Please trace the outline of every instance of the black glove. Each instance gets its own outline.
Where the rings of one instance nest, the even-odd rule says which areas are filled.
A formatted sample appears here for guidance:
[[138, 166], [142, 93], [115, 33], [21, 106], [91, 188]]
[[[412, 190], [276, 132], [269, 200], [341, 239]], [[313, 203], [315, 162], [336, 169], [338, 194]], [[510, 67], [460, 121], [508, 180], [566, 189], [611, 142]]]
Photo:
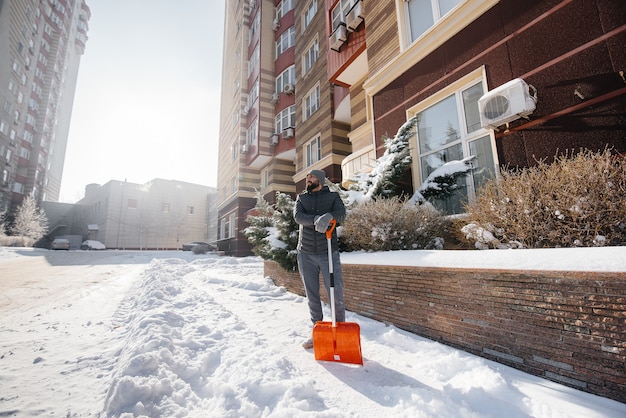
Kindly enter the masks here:
[[329, 226], [330, 222], [333, 218], [333, 217], [330, 213], [326, 213], [322, 215], [317, 217], [314, 222], [315, 226], [315, 230], [319, 233], [325, 233]]

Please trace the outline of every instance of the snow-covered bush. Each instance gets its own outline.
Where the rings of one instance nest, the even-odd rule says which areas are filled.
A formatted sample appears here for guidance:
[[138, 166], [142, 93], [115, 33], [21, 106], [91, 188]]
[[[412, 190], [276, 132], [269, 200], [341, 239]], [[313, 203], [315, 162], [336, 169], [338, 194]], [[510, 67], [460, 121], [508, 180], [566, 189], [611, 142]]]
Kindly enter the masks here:
[[416, 206], [408, 204], [399, 197], [391, 197], [386, 199], [370, 200], [354, 207], [349, 213], [341, 228], [340, 243], [344, 251], [356, 251], [360, 250], [371, 251], [430, 249], [442, 249], [447, 222], [443, 216], [429, 205]]
[[466, 206], [467, 217], [461, 220], [459, 226], [467, 239], [478, 248], [518, 248], [611, 246], [626, 245], [626, 159], [611, 155], [609, 150], [599, 153], [581, 151], [574, 155], [557, 156], [551, 165], [539, 160], [536, 166], [518, 171], [502, 171], [499, 179], [489, 181], [481, 189], [476, 200]]
[[16, 212], [15, 217], [8, 227], [9, 236], [5, 235], [5, 226], [4, 222], [0, 222], [0, 245], [11, 246], [21, 246], [28, 247], [33, 245], [46, 234], [48, 227], [48, 220], [44, 211], [37, 204], [35, 197], [29, 193], [23, 200]]

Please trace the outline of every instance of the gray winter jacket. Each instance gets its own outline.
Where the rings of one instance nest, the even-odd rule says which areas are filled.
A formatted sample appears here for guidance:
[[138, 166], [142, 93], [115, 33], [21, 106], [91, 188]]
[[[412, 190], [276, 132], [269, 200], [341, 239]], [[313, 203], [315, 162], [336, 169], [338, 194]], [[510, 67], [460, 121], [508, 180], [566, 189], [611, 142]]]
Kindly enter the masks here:
[[[342, 222], [345, 218], [346, 214], [346, 209], [339, 195], [335, 192], [331, 192], [326, 185], [319, 192], [311, 192], [305, 191], [298, 195], [294, 208], [294, 216], [295, 220], [299, 225], [299, 237], [297, 249], [304, 253], [310, 253], [314, 254], [327, 253], [327, 243], [325, 233], [318, 233], [315, 229], [314, 221], [316, 217], [329, 212], [338, 223]], [[332, 245], [333, 251], [338, 250], [336, 229], [332, 237]]]

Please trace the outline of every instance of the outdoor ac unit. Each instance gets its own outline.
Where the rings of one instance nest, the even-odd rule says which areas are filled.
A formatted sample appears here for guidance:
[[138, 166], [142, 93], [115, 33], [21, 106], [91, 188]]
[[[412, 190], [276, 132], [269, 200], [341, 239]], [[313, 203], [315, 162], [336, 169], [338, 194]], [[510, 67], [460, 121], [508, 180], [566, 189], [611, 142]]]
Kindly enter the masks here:
[[277, 145], [279, 142], [279, 138], [278, 134], [274, 133], [270, 136], [270, 145], [273, 146]]
[[528, 85], [523, 79], [516, 78], [484, 94], [478, 101], [480, 115], [481, 127], [496, 129], [500, 126], [529, 115], [535, 110], [537, 101], [536, 90], [532, 85]]
[[295, 90], [295, 86], [292, 84], [285, 84], [283, 88], [283, 92], [287, 94], [293, 94]]
[[347, 34], [346, 25], [340, 24], [332, 33], [329, 40], [330, 48], [334, 51], [339, 52], [341, 47], [347, 40]]
[[346, 16], [346, 24], [349, 31], [355, 31], [364, 20], [364, 15], [362, 11], [361, 1], [360, 0], [355, 3]]
[[294, 136], [294, 128], [292, 127], [288, 127], [283, 130], [283, 139], [287, 139], [295, 137]]
[[247, 144], [243, 144], [241, 148], [241, 153], [244, 154], [248, 153], [249, 151], [249, 144], [245, 143]]
[[250, 110], [250, 109], [247, 105], [243, 108], [242, 113], [242, 114], [244, 117], [247, 116]]
[[270, 100], [272, 104], [276, 104], [278, 102], [279, 98], [279, 94], [275, 92], [276, 93], [273, 93]]
[[280, 26], [280, 22], [278, 18], [275, 18], [272, 23], [272, 28], [275, 32]]

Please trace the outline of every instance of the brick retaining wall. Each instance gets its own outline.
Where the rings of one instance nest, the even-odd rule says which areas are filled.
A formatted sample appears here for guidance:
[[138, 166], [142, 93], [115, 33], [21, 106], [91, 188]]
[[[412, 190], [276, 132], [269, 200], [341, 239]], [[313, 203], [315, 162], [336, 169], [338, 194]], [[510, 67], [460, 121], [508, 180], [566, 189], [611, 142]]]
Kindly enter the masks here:
[[[354, 265], [343, 263], [345, 302], [348, 310], [373, 319], [393, 324], [402, 329], [565, 385], [626, 403], [626, 273], [508, 270]], [[265, 261], [265, 275], [294, 294], [305, 295], [299, 274], [286, 272], [275, 263]]]

